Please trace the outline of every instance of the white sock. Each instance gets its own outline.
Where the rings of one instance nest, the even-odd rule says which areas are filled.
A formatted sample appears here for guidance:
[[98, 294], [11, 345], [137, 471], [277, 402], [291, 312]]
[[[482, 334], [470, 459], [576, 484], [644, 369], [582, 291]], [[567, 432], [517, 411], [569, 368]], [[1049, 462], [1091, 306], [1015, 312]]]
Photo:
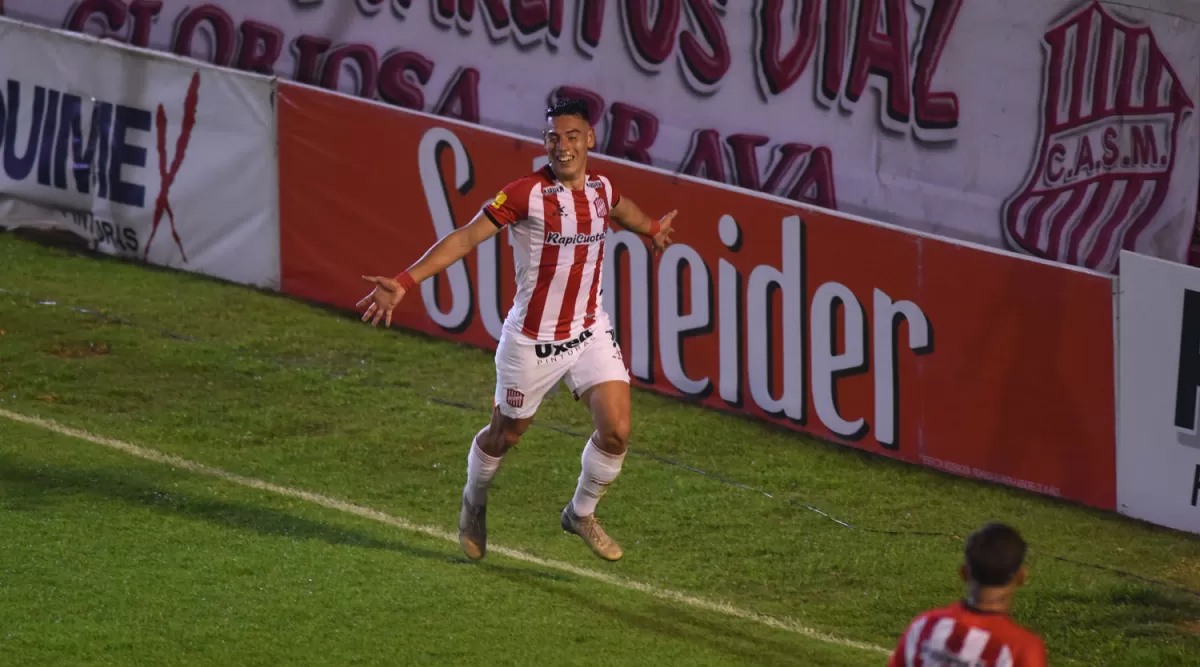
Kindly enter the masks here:
[[576, 491], [572, 501], [572, 509], [577, 516], [585, 517], [593, 514], [599, 501], [607, 489], [620, 473], [625, 455], [616, 456], [606, 453], [596, 447], [590, 438], [581, 456], [581, 473]]
[[464, 488], [464, 495], [472, 505], [479, 506], [487, 504], [488, 488], [500, 465], [502, 457], [493, 457], [483, 452], [480, 448], [478, 442], [479, 435], [483, 433], [482, 429], [474, 438], [468, 457], [467, 474], [467, 482]]

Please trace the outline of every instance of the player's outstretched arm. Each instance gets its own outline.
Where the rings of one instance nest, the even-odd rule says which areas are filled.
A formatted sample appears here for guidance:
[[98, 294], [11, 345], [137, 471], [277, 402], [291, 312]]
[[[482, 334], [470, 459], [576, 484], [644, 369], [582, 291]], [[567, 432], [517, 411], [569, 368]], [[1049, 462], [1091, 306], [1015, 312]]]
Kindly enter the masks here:
[[406, 270], [414, 282], [414, 286], [441, 272], [468, 254], [484, 241], [496, 235], [501, 230], [481, 211], [466, 225], [448, 234], [437, 242], [416, 262]]
[[363, 279], [375, 285], [373, 290], [355, 305], [359, 308], [366, 308], [361, 319], [365, 322], [370, 318], [373, 328], [383, 319], [386, 326], [390, 326], [393, 311], [407, 293], [413, 290], [420, 282], [441, 272], [465, 256], [481, 243], [497, 234], [500, 229], [481, 211], [471, 222], [440, 239], [413, 265], [393, 278], [381, 276], [363, 276]]
[[661, 252], [672, 244], [671, 235], [673, 233], [672, 222], [678, 211], [673, 210], [657, 221], [647, 215], [628, 196], [622, 196], [612, 210], [610, 216], [612, 220], [622, 227], [629, 230], [652, 239], [655, 252]]

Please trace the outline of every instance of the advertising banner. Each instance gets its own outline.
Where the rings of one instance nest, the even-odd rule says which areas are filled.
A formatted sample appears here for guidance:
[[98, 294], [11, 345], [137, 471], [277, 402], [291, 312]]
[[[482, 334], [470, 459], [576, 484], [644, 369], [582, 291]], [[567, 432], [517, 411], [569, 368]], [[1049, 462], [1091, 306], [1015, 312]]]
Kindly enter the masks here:
[[[984, 248], [954, 243], [626, 162], [594, 157], [616, 188], [653, 216], [677, 209], [675, 245], [657, 258], [640, 237], [611, 229], [606, 242], [603, 293], [635, 384], [722, 410], [738, 412], [850, 446], [969, 477], [982, 478], [1107, 509], [1115, 507], [1114, 361], [1112, 280], [1102, 275]], [[282, 278], [284, 292], [349, 309], [370, 289], [362, 274], [394, 275], [421, 256], [434, 241], [469, 221], [504, 185], [532, 171], [545, 157], [538, 142], [281, 81], [279, 90]], [[396, 311], [398, 325], [493, 350], [514, 295], [513, 256], [507, 233], [502, 233], [431, 281]]]
[[1117, 458], [1117, 498], [1119, 512], [1168, 527], [1200, 533], [1200, 336], [1200, 270], [1127, 252], [1123, 258], [1119, 301], [1120, 359], [1119, 363], [1120, 407]]
[[263, 287], [279, 288], [278, 193], [273, 84], [270, 78], [229, 71], [191, 61], [0, 18], [0, 62], [5, 63], [0, 80], [0, 200], [4, 226], [35, 226], [70, 230], [92, 241], [98, 251]]
[[1200, 180], [1200, 129], [1194, 108], [1200, 96], [1200, 10], [1172, 0], [803, 0], [280, 0], [273, 2], [161, 0], [4, 0], [9, 15], [295, 80], [533, 137], [541, 130], [541, 112], [552, 99], [568, 95], [588, 99], [606, 154], [879, 220], [1107, 272], [1116, 271], [1120, 248], [1186, 262]]

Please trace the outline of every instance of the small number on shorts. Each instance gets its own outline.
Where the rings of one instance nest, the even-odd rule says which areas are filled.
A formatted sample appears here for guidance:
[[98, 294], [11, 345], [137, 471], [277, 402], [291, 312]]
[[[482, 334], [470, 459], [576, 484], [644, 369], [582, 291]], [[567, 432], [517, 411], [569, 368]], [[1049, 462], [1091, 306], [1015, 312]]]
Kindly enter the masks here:
[[613, 358], [614, 359], [623, 363], [623, 358], [621, 350], [616, 338], [614, 330], [610, 329], [605, 332], [609, 335], [614, 349]]

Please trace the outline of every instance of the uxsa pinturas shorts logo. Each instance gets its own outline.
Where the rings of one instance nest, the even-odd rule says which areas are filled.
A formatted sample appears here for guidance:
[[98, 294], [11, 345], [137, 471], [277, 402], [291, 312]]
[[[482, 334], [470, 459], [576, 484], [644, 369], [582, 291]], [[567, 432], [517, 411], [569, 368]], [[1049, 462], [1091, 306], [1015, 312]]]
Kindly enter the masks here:
[[1005, 237], [1013, 248], [1043, 258], [1110, 272], [1115, 269], [1121, 247], [1129, 248], [1149, 230], [1166, 198], [1175, 162], [1178, 128], [1191, 113], [1194, 105], [1149, 27], [1115, 17], [1098, 2], [1090, 2], [1050, 27], [1044, 35], [1045, 61], [1040, 144], [1035, 161], [1020, 191], [1007, 201], [1001, 214]]

